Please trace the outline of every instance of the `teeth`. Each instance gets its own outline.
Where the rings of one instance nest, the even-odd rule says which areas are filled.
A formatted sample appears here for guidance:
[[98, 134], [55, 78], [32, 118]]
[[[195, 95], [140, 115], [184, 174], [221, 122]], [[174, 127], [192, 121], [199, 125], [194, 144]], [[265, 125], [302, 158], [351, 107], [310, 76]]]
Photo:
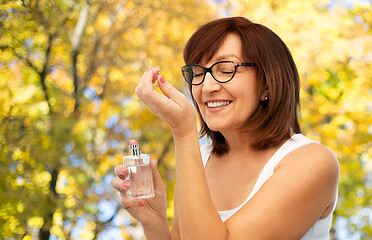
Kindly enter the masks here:
[[231, 103], [231, 101], [220, 101], [218, 102], [207, 102], [207, 106], [211, 108], [213, 108], [222, 107], [227, 105]]

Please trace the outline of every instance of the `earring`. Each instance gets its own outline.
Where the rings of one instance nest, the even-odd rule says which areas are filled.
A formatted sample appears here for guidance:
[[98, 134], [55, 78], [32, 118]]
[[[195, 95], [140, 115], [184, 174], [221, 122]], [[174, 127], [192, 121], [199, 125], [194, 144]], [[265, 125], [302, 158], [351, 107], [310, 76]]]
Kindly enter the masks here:
[[264, 99], [266, 101], [268, 101], [268, 97], [266, 95]]

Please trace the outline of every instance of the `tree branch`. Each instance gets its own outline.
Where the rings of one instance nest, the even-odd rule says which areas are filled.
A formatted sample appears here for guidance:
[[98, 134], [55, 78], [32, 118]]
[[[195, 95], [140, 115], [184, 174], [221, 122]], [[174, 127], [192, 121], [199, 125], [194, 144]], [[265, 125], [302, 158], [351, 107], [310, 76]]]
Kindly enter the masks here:
[[113, 221], [113, 220], [117, 215], [120, 209], [121, 209], [121, 205], [117, 205], [117, 206], [114, 213], [108, 220], [104, 221], [99, 221], [97, 218], [96, 222], [97, 226], [95, 229], [94, 234], [95, 234], [93, 239], [97, 239], [97, 238], [102, 231], [102, 230], [106, 229], [106, 227], [109, 223]]
[[50, 114], [54, 113], [53, 112], [51, 106], [49, 97], [45, 81], [46, 79], [48, 69], [49, 59], [51, 48], [52, 43], [53, 39], [53, 35], [49, 33], [48, 44], [45, 54], [45, 58], [44, 65], [42, 71], [38, 74], [40, 74], [40, 79], [44, 94], [46, 100], [48, 105]]
[[34, 64], [33, 66], [33, 63], [27, 58], [21, 55], [15, 51], [16, 50], [8, 46], [4, 45], [2, 46], [0, 46], [0, 50], [8, 50], [15, 56], [20, 60], [22, 61], [31, 68], [38, 74], [40, 75], [40, 72]]
[[90, 4], [89, 0], [87, 0], [81, 10], [80, 13], [71, 41], [72, 45], [72, 73], [74, 85], [74, 96], [75, 100], [74, 113], [77, 109], [78, 111], [79, 103], [79, 96], [78, 92], [79, 88], [79, 81], [77, 71], [77, 58], [79, 54], [79, 49], [82, 37], [86, 27], [88, 21]]
[[[49, 110], [49, 113], [52, 113], [52, 111], [46, 86], [45, 81], [47, 74], [48, 67], [49, 61], [49, 57], [51, 49], [52, 42], [54, 37], [52, 33], [49, 33], [48, 42], [47, 48], [45, 54], [45, 58], [43, 67], [42, 71], [39, 71], [37, 67], [26, 57], [25, 57], [20, 54], [13, 48], [6, 45], [0, 46], [0, 49], [3, 50], [7, 49], [11, 52], [19, 59], [25, 63], [31, 68], [39, 75], [42, 88], [44, 93], [45, 99], [47, 102]], [[0, 26], [15, 40], [21, 45], [23, 44], [18, 40], [16, 36], [14, 36], [12, 32], [4, 27], [4, 26], [0, 21]], [[31, 9], [27, 9], [30, 10], [31, 12]], [[22, 3], [25, 4], [25, 2]]]

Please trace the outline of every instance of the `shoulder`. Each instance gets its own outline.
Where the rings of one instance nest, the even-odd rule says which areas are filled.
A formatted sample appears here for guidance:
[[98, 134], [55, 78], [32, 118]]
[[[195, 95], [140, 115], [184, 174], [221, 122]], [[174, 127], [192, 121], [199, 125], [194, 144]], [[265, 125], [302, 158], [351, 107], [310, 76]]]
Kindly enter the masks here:
[[[233, 216], [226, 222], [229, 224], [239, 226], [240, 233], [248, 234], [251, 231], [245, 230], [252, 224], [251, 232], [262, 226], [271, 230], [264, 233], [269, 237], [264, 239], [273, 239], [273, 237], [284, 239], [300, 239], [317, 221], [329, 215], [333, 210], [337, 196], [337, 190], [339, 171], [339, 166], [336, 156], [326, 147], [316, 142], [310, 140], [306, 145], [297, 148], [284, 157], [276, 166], [273, 173], [251, 199]], [[293, 147], [291, 142], [288, 146]], [[258, 239], [255, 235], [253, 238]]]
[[293, 151], [292, 153], [288, 154], [288, 161], [298, 162], [298, 164], [316, 168], [320, 170], [323, 169], [327, 169], [327, 171], [337, 171], [338, 173], [339, 168], [339, 164], [337, 158], [333, 152], [325, 146], [317, 142], [312, 143], [299, 148]]
[[339, 164], [337, 158], [333, 152], [325, 146], [302, 135], [303, 134], [297, 134], [296, 139], [303, 142], [308, 142], [303, 146], [299, 147], [291, 152], [282, 160], [278, 166], [291, 164], [296, 165], [298, 164], [312, 166], [324, 167], [335, 170], [339, 171]]
[[319, 190], [334, 192], [334, 193], [330, 195], [334, 195], [337, 190], [338, 181], [339, 177], [339, 163], [334, 153], [329, 149], [325, 146], [317, 142], [313, 142], [297, 149], [288, 154], [277, 166], [276, 171], [293, 172], [293, 171], [300, 172], [303, 176], [303, 181], [307, 181], [310, 183], [312, 182], [317, 185]]
[[339, 164], [337, 158], [333, 152], [325, 146], [317, 142], [312, 143], [308, 144], [297, 149], [288, 154], [277, 166], [279, 168], [287, 166], [296, 166], [300, 167], [300, 166], [309, 168], [318, 169], [320, 172], [325, 171], [328, 173], [333, 172], [336, 174], [339, 170]]

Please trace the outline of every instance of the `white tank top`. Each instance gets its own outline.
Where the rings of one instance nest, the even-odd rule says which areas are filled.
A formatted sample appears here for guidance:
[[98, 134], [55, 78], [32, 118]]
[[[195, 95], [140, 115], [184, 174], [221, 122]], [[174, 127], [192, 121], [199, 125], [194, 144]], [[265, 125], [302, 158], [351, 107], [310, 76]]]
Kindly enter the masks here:
[[[274, 169], [279, 162], [288, 154], [294, 150], [311, 143], [315, 143], [317, 142], [306, 137], [301, 134], [295, 134], [281, 146], [269, 160], [264, 167], [261, 172], [251, 192], [245, 201], [239, 206], [233, 209], [224, 211], [218, 211], [222, 221], [226, 221], [230, 217], [249, 201], [261, 187], [274, 173]], [[332, 213], [331, 213], [325, 218], [316, 221], [316, 222], [308, 232], [303, 236], [301, 240], [329, 240], [329, 232], [331, 227], [332, 221]], [[210, 156], [212, 147], [209, 143], [208, 145], [200, 146], [203, 163], [205, 167]], [[333, 210], [334, 211], [337, 202], [335, 202]]]

